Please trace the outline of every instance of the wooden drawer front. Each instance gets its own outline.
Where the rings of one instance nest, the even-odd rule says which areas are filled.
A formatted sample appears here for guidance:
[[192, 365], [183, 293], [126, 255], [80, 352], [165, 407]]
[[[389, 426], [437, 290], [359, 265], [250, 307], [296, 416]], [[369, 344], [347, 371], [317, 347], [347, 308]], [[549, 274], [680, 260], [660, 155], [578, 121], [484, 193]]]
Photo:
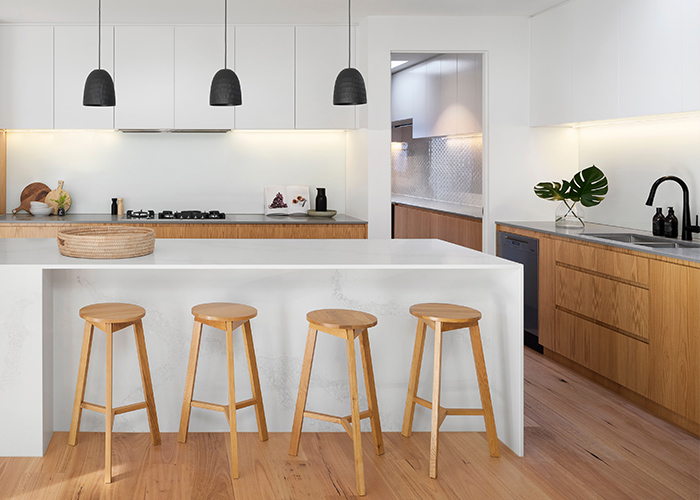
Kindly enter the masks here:
[[261, 225], [256, 225], [239, 225], [238, 238], [269, 239], [363, 239], [367, 237], [365, 225], [351, 225], [347, 224], [339, 225], [294, 225], [290, 224], [278, 225], [269, 224]]
[[237, 238], [237, 230], [238, 226], [226, 224], [140, 224], [134, 226], [154, 229], [156, 238], [187, 239], [190, 238], [213, 239], [233, 239]]
[[562, 355], [644, 396], [648, 395], [649, 345], [589, 321], [558, 310], [556, 314], [556, 325], [557, 333], [553, 350]]
[[426, 209], [410, 207], [394, 204], [393, 238], [422, 239], [433, 238], [445, 241], [480, 251], [482, 250], [482, 221], [471, 217], [447, 214]]
[[649, 263], [648, 259], [597, 247], [563, 241], [557, 241], [556, 250], [556, 260], [569, 265], [640, 284], [648, 286], [649, 282]]
[[556, 306], [578, 314], [618, 331], [638, 338], [649, 339], [649, 293], [648, 289], [572, 269], [561, 265], [557, 265], [556, 274]]

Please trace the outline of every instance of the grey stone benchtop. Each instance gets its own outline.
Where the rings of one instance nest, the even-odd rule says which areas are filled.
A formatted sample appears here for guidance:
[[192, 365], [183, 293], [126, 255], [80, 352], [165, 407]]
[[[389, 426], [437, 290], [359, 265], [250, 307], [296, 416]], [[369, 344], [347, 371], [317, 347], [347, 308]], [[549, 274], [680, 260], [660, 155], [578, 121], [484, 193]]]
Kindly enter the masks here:
[[343, 214], [337, 214], [333, 217], [290, 216], [278, 215], [267, 216], [263, 214], [226, 214], [226, 219], [128, 219], [124, 216], [115, 216], [107, 214], [67, 214], [63, 216], [34, 216], [24, 211], [14, 215], [10, 213], [0, 216], [0, 224], [7, 223], [18, 223], [25, 224], [29, 223], [48, 224], [56, 223], [69, 224], [103, 224], [110, 223], [149, 224], [313, 224], [368, 224], [366, 221]]

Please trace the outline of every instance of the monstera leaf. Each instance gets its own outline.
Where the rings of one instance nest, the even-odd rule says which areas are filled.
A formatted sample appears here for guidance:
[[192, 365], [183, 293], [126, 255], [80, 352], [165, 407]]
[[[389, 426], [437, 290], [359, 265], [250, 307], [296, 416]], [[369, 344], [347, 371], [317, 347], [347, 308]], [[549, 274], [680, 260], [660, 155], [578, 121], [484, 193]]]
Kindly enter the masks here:
[[588, 207], [596, 206], [603, 200], [604, 196], [608, 191], [608, 182], [603, 172], [597, 166], [593, 165], [575, 174], [570, 182], [562, 180], [562, 182], [544, 182], [537, 184], [534, 188], [535, 194], [542, 199], [563, 201], [568, 200], [575, 202], [580, 202], [583, 206]]
[[534, 188], [535, 194], [542, 199], [553, 200], [562, 200], [566, 199], [566, 193], [569, 189], [570, 183], [566, 181], [562, 180], [562, 182], [544, 182], [537, 184]]
[[608, 193], [608, 181], [604, 174], [600, 169], [593, 165], [575, 174], [570, 184], [570, 190], [568, 198], [574, 201], [580, 201], [583, 206], [588, 207], [592, 207], [597, 205], [604, 199], [604, 195]]

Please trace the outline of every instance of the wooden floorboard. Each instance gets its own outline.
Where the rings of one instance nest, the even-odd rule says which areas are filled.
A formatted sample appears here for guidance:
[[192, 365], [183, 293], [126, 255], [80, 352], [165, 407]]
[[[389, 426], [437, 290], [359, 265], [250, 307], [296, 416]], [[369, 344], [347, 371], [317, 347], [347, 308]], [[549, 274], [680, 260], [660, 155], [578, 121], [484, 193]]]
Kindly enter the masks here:
[[[700, 441], [553, 361], [527, 349], [525, 356], [525, 458], [519, 458], [503, 446], [501, 459], [490, 458], [485, 433], [441, 433], [438, 480], [428, 478], [429, 433], [414, 433], [410, 440], [397, 433], [384, 433], [386, 454], [375, 456], [370, 433], [363, 434], [363, 443], [367, 499], [395, 500], [468, 499], [606, 499], [700, 499]], [[54, 500], [215, 499], [271, 500], [356, 498], [352, 443], [345, 433], [303, 433], [298, 457], [288, 457], [289, 433], [271, 433], [269, 441], [260, 443], [256, 432], [239, 434], [240, 479], [231, 481], [226, 433], [190, 433], [187, 444], [177, 443], [177, 433], [163, 433], [161, 446], [151, 446], [149, 434], [115, 433], [113, 484], [104, 485], [104, 433], [80, 433], [78, 447], [67, 446], [68, 433], [56, 432], [44, 458], [0, 458], [0, 499]]]

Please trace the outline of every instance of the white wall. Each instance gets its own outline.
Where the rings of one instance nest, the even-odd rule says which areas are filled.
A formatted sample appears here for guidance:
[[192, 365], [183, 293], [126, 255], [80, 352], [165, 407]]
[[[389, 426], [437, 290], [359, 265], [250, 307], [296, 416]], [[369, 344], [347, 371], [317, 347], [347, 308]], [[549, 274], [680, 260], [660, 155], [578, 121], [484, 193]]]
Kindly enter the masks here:
[[[485, 93], [484, 147], [484, 250], [491, 253], [495, 250], [495, 220], [540, 220], [549, 218], [552, 207], [545, 203], [539, 203], [531, 189], [537, 182], [558, 176], [557, 171], [574, 172], [576, 164], [576, 133], [566, 129], [530, 129], [529, 124], [529, 19], [524, 17], [371, 17], [361, 23], [358, 32], [358, 66], [366, 77], [369, 104], [360, 110], [360, 126], [367, 128], [367, 163], [348, 164], [348, 169], [366, 169], [369, 234], [370, 238], [389, 238], [391, 225], [390, 108], [390, 52], [484, 52]], [[349, 172], [348, 177], [362, 177], [359, 173]], [[367, 49], [363, 52], [363, 37], [366, 37]]]
[[109, 213], [112, 197], [124, 197], [125, 209], [217, 210], [239, 213], [263, 213], [263, 187], [271, 185], [308, 185], [314, 200], [317, 187], [326, 187], [330, 209], [346, 212], [345, 193], [346, 132], [342, 131], [278, 131], [252, 132], [236, 131], [224, 134], [127, 134], [111, 131], [10, 132], [7, 137], [7, 212], [18, 206], [22, 189], [31, 182], [43, 182], [54, 190], [59, 179], [65, 181], [64, 188], [73, 198], [72, 213]]
[[[667, 175], [676, 175], [685, 181], [690, 190], [691, 213], [693, 217], [700, 212], [700, 117], [696, 114], [688, 117], [660, 118], [650, 121], [586, 127], [578, 129], [579, 143], [579, 169], [594, 164], [604, 171], [609, 180], [609, 193], [601, 204], [586, 210], [586, 218], [591, 221], [650, 231], [652, 218], [658, 206], [664, 207], [664, 214], [669, 206], [673, 206], [680, 223], [682, 207], [682, 191], [675, 182], [666, 182], [658, 188], [653, 207], [646, 207], [645, 202], [653, 182], [660, 177]], [[700, 239], [699, 235], [694, 235], [696, 240]]]

